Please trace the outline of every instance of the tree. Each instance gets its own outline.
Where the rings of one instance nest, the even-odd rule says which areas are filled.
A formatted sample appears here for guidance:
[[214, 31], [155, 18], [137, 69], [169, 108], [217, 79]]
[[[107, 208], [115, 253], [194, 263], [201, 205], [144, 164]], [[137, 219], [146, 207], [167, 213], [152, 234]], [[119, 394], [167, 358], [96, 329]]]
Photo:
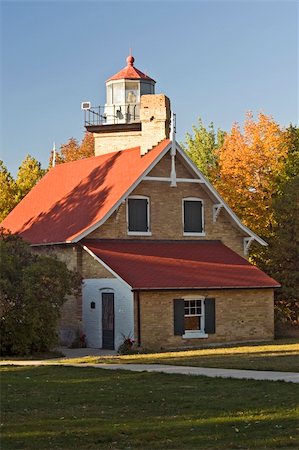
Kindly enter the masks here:
[[[56, 164], [68, 162], [82, 159], [94, 156], [94, 141], [93, 134], [89, 132], [86, 132], [82, 141], [80, 145], [78, 140], [74, 138], [70, 138], [66, 144], [61, 145], [60, 152], [56, 152]], [[50, 165], [52, 165], [52, 161], [53, 155], [51, 155], [50, 161]]]
[[65, 264], [52, 257], [40, 255], [32, 253], [29, 245], [19, 237], [5, 232], [2, 228], [0, 238], [0, 295], [1, 307], [0, 328], [1, 340], [0, 349], [2, 355], [9, 355], [26, 354], [48, 350], [57, 343], [57, 336], [56, 329], [61, 307], [68, 294], [76, 294], [81, 284], [80, 276], [76, 273], [67, 269]]
[[272, 202], [279, 190], [279, 179], [283, 171], [287, 155], [287, 149], [284, 132], [272, 118], [261, 113], [255, 123], [252, 114], [248, 114], [244, 127], [243, 134], [238, 124], [234, 124], [230, 133], [226, 135], [222, 146], [218, 149], [219, 165], [219, 176], [216, 180], [216, 188], [244, 223], [264, 238], [270, 236], [275, 222], [273, 213]]
[[218, 158], [217, 150], [223, 143], [225, 132], [219, 129], [216, 132], [212, 122], [207, 129], [200, 118], [198, 120], [198, 125], [192, 127], [194, 136], [189, 133], [186, 134], [186, 146], [181, 145], [188, 155], [202, 172], [202, 173], [213, 181], [213, 177], [217, 176]]
[[0, 222], [9, 214], [9, 212], [13, 209], [17, 203], [17, 190], [16, 185], [13, 178], [7, 169], [2, 161], [0, 161]]
[[279, 180], [279, 191], [277, 196], [273, 202], [274, 215], [276, 223], [273, 231], [273, 235], [269, 242], [268, 250], [266, 254], [267, 258], [261, 258], [260, 264], [275, 278], [281, 283], [282, 287], [277, 293], [276, 298], [276, 309], [280, 320], [287, 320], [298, 325], [299, 303], [299, 273], [298, 269], [299, 253], [299, 129], [291, 125], [285, 130], [285, 141], [287, 148], [287, 157], [285, 163], [284, 169]]
[[24, 160], [19, 168], [16, 180], [17, 196], [18, 203], [37, 183], [44, 175], [46, 171], [41, 168], [41, 164], [34, 158], [28, 154]]

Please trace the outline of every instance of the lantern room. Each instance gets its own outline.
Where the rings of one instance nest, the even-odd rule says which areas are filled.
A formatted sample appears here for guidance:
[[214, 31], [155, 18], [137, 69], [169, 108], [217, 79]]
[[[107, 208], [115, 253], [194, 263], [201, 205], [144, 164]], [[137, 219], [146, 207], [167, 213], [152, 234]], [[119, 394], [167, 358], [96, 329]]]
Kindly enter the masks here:
[[127, 57], [127, 66], [106, 81], [106, 98], [105, 111], [104, 115], [106, 119], [106, 124], [119, 123], [128, 123], [140, 121], [140, 99], [142, 95], [153, 94], [155, 93], [155, 81], [147, 75], [134, 67], [134, 57], [131, 55]]

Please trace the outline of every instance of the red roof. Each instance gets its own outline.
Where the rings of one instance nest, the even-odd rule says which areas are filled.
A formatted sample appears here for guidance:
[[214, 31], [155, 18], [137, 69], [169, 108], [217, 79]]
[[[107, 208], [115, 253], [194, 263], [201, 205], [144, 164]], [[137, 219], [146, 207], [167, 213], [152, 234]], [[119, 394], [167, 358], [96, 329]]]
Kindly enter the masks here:
[[165, 149], [169, 143], [169, 140], [165, 140], [141, 158], [139, 147], [63, 164], [58, 165], [50, 170], [42, 179], [16, 207], [0, 225], [14, 233], [18, 233], [26, 240], [33, 244], [58, 243], [74, 241], [103, 219]]
[[84, 245], [115, 272], [134, 289], [188, 289], [251, 288], [268, 288], [279, 287], [278, 283], [256, 267], [227, 247], [219, 241], [147, 241], [85, 240]]
[[107, 81], [117, 80], [122, 79], [144, 79], [146, 80], [155, 82], [155, 80], [154, 80], [136, 68], [134, 66], [134, 59], [132, 56], [128, 56], [127, 61], [127, 66], [125, 67], [120, 71], [116, 74], [108, 79]]

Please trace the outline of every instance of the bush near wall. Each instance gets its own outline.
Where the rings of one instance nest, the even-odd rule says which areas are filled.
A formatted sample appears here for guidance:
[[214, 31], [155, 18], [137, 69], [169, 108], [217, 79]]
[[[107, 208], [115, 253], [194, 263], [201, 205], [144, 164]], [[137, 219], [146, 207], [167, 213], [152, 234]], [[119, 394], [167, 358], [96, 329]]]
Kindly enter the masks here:
[[2, 356], [15, 355], [22, 355], [46, 351], [52, 348], [57, 342], [57, 326], [61, 307], [69, 294], [76, 294], [81, 284], [81, 279], [78, 273], [68, 270], [65, 264], [52, 257], [33, 254], [29, 245], [19, 237], [11, 234], [2, 229], [0, 233], [0, 333], [1, 340], [0, 351]]

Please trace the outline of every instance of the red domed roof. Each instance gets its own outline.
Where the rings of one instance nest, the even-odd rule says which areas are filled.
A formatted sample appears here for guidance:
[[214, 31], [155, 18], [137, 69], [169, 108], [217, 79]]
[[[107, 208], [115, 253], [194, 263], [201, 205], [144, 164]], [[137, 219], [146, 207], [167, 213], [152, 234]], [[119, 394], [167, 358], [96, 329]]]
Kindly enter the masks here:
[[143, 79], [154, 82], [155, 84], [155, 80], [154, 80], [136, 68], [135, 69], [134, 64], [135, 58], [131, 55], [129, 55], [126, 60], [127, 62], [127, 66], [125, 67], [120, 71], [116, 74], [109, 78], [107, 81], [117, 80], [124, 79]]

